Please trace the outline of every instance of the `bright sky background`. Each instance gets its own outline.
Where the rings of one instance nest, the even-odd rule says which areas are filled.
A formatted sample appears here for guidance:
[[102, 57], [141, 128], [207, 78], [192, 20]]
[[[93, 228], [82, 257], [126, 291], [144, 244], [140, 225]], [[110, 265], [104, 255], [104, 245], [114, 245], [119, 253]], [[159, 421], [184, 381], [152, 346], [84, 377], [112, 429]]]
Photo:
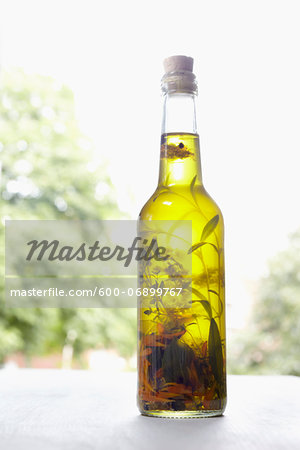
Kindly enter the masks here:
[[287, 235], [300, 225], [299, 199], [300, 187], [299, 165], [300, 139], [299, 127], [300, 119], [300, 2], [287, 0], [217, 1], [167, 0], [147, 2], [135, 0], [104, 1], [80, 0], [4, 0], [1, 7], [1, 67], [18, 66], [30, 72], [52, 75], [70, 86], [75, 92], [77, 113], [83, 130], [94, 139], [99, 157], [106, 155], [112, 180], [117, 189], [120, 207], [136, 218], [141, 207], [152, 193], [157, 183], [162, 106], [160, 92], [163, 58], [177, 53], [194, 57], [199, 89], [198, 120], [204, 181], [206, 188], [222, 209], [226, 225], [227, 301], [233, 305], [229, 326], [240, 326], [251, 299], [250, 282], [266, 272], [266, 260], [287, 245]]

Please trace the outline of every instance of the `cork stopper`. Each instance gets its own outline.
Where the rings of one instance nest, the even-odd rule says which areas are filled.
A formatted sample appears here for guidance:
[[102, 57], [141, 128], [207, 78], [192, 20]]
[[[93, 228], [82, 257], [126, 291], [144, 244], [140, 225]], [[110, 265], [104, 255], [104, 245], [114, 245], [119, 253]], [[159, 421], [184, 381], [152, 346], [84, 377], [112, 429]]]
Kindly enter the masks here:
[[178, 72], [184, 71], [193, 72], [193, 58], [187, 56], [181, 55], [176, 55], [167, 58], [163, 61], [164, 69], [165, 69], [165, 73]]

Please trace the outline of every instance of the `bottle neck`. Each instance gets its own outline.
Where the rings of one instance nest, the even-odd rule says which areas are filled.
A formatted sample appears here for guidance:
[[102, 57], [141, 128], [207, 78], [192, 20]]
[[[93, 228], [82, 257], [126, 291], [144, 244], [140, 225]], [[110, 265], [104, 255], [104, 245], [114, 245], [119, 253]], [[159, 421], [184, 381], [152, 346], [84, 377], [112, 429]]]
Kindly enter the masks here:
[[180, 185], [190, 185], [194, 178], [196, 184], [202, 184], [202, 179], [199, 141], [199, 137], [197, 133], [197, 127], [195, 101], [196, 97], [195, 93], [180, 92], [166, 93], [164, 96], [162, 128], [160, 164], [159, 185], [169, 186]]
[[184, 132], [197, 134], [196, 110], [195, 105], [195, 94], [183, 93], [166, 93], [164, 96], [163, 111], [162, 130], [162, 134], [169, 133]]

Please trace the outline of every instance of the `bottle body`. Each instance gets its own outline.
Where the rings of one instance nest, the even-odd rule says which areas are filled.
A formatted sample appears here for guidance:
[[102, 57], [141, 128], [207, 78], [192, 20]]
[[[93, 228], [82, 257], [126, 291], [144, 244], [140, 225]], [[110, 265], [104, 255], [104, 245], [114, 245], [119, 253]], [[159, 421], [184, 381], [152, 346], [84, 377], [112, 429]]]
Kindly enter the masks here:
[[[182, 280], [182, 286], [190, 295], [189, 307], [177, 308], [165, 308], [163, 302], [155, 304], [153, 308], [146, 308], [141, 304], [138, 310], [138, 405], [142, 414], [164, 417], [200, 417], [222, 415], [226, 405], [225, 301], [224, 270], [224, 226], [221, 211], [205, 190], [202, 183], [198, 133], [186, 133], [167, 132], [162, 134], [161, 145], [160, 175], [157, 189], [142, 209], [139, 217], [140, 221], [165, 220], [168, 227], [168, 221], [192, 221], [192, 240], [189, 250], [192, 260], [192, 274], [189, 284]], [[180, 267], [180, 261], [175, 262], [172, 267]]]

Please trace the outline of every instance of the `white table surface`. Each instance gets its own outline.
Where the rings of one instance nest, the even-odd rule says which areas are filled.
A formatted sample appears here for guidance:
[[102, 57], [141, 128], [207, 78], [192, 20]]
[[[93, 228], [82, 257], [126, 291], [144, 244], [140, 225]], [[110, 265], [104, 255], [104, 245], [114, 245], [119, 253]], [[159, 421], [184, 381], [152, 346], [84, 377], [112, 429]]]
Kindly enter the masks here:
[[131, 450], [186, 450], [193, 449], [214, 450], [231, 449], [246, 450], [259, 449], [263, 450], [300, 449], [300, 378], [283, 376], [229, 376], [228, 381], [228, 405], [223, 417], [203, 419], [168, 419], [152, 418], [141, 416], [136, 407], [136, 373], [106, 374], [85, 371], [13, 369], [0, 371], [0, 450], [94, 449]]

